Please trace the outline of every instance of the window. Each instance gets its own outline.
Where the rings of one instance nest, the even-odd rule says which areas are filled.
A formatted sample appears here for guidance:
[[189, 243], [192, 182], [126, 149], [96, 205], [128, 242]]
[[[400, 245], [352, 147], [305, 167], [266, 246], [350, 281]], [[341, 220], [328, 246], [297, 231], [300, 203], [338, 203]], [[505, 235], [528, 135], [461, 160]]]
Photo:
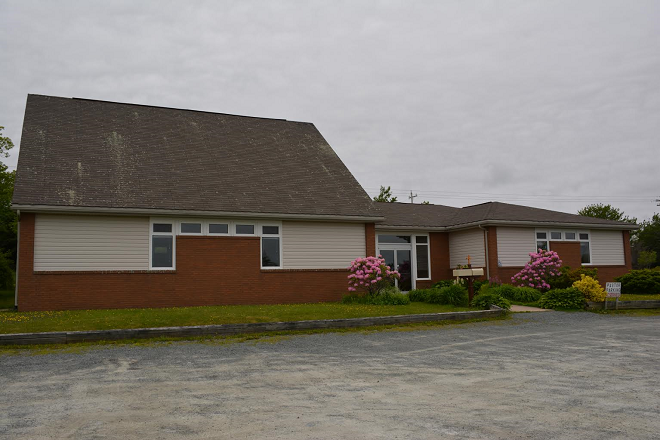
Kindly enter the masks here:
[[550, 232], [550, 236], [551, 240], [561, 240], [562, 238], [562, 233], [560, 232]]
[[548, 240], [547, 238], [548, 236], [546, 232], [536, 232], [536, 249], [548, 250], [549, 249], [548, 244]]
[[228, 234], [229, 232], [229, 224], [227, 223], [209, 223], [209, 234]]
[[580, 240], [581, 262], [583, 264], [591, 264], [590, 248], [589, 233], [580, 232], [578, 235]]
[[171, 233], [172, 231], [172, 224], [157, 223], [153, 223], [153, 232]]
[[575, 240], [576, 238], [576, 233], [574, 232], [566, 232], [565, 235], [565, 239], [568, 240]]
[[173, 223], [166, 223], [152, 223], [152, 233], [150, 238], [151, 244], [151, 252], [150, 254], [151, 260], [150, 264], [152, 269], [174, 269], [174, 253], [175, 241]]
[[255, 226], [251, 224], [236, 224], [235, 227], [235, 233], [238, 235], [254, 235], [255, 233]]
[[180, 230], [181, 234], [201, 234], [202, 232], [202, 223], [192, 223], [182, 222], [180, 225]]
[[262, 262], [261, 264], [262, 268], [281, 268], [281, 251], [280, 246], [281, 242], [280, 237], [280, 227], [273, 225], [262, 225], [261, 230], [261, 256]]
[[378, 235], [378, 242], [380, 243], [399, 244], [404, 244], [411, 243], [411, 236], [386, 235]]
[[427, 236], [415, 236], [416, 277], [418, 279], [430, 279], [429, 254], [429, 245]]

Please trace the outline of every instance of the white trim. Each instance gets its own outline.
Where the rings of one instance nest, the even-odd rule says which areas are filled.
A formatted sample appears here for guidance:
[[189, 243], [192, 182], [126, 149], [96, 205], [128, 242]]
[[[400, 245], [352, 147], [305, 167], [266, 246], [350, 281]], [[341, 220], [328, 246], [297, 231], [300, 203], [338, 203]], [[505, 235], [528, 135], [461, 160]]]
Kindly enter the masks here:
[[[592, 235], [590, 230], [580, 229], [565, 230], [551, 229], [542, 229], [536, 228], [534, 236], [535, 252], [538, 252], [538, 241], [545, 241], [547, 244], [547, 249], [551, 250], [550, 247], [550, 242], [563, 242], [580, 243], [585, 242], [589, 243], [589, 263], [581, 263], [581, 265], [588, 266], [594, 265], [593, 260], [591, 240]], [[551, 239], [551, 232], [558, 232], [562, 235], [560, 239]], [[538, 233], [546, 233], [546, 239], [539, 239], [537, 236]], [[575, 238], [573, 240], [566, 237], [567, 232], [575, 234]], [[580, 234], [588, 234], [588, 239], [585, 240], [580, 238]], [[580, 249], [580, 259], [582, 259], [581, 247]]]
[[375, 223], [376, 230], [399, 230], [408, 231], [419, 230], [435, 232], [448, 231], [456, 231], [466, 229], [470, 229], [480, 226], [529, 226], [547, 230], [559, 228], [568, 229], [575, 229], [579, 228], [586, 229], [632, 230], [640, 229], [638, 225], [631, 224], [613, 225], [601, 224], [579, 223], [545, 222], [523, 221], [495, 220], [487, 220], [443, 227], [439, 226], [394, 226]]
[[[282, 226], [282, 222], [259, 222], [255, 227], [258, 229], [255, 231], [260, 238], [260, 245], [259, 264], [261, 269], [268, 270], [276, 270], [284, 268], [283, 267]], [[279, 238], [279, 255], [280, 259], [279, 266], [263, 266], [263, 238]], [[278, 227], [278, 234], [263, 234], [263, 226], [274, 226]]]
[[[257, 222], [248, 220], [243, 221], [239, 220], [239, 221], [232, 222], [233, 224], [232, 231], [232, 235], [237, 236], [259, 236], [258, 231], [258, 226]], [[243, 234], [245, 233], [238, 233], [236, 228], [239, 226], [252, 226], [253, 228], [253, 233]]]
[[[413, 264], [415, 272], [414, 277], [415, 281], [420, 280], [424, 281], [428, 281], [432, 279], [431, 268], [430, 242], [430, 238], [429, 234], [416, 234], [413, 239], [414, 241], [413, 249], [414, 251]], [[417, 245], [421, 246], [425, 245], [427, 248], [427, 254], [428, 270], [429, 276], [426, 278], [417, 278]], [[426, 243], [417, 243], [417, 238], [422, 236], [426, 237], [427, 241]]]
[[[177, 221], [177, 234], [184, 236], [200, 236], [205, 235], [205, 224], [204, 220], [198, 219], [186, 219], [184, 220]], [[200, 233], [184, 233], [182, 230], [182, 223], [195, 224], [200, 224]]]
[[272, 213], [241, 212], [225, 211], [210, 211], [163, 209], [121, 208], [91, 207], [69, 206], [35, 205], [11, 204], [11, 210], [23, 210], [27, 212], [73, 213], [90, 214], [137, 215], [179, 217], [226, 217], [239, 218], [243, 217], [285, 220], [309, 220], [346, 222], [367, 223], [383, 221], [386, 219], [381, 216], [359, 216], [337, 215], [302, 214]]
[[[588, 266], [594, 265], [593, 264], [592, 248], [591, 241], [591, 235], [590, 231], [577, 231], [577, 240], [580, 244], [580, 256], [582, 260], [581, 242], [587, 242], [589, 245], [589, 263], [583, 263], [581, 260], [581, 265]], [[587, 240], [581, 239], [580, 234], [583, 233], [588, 234], [588, 238]]]
[[[212, 219], [204, 221], [204, 229], [203, 231], [205, 236], [216, 237], [222, 237], [231, 236], [232, 232], [232, 222], [228, 220], [216, 219]], [[216, 233], [218, 232], [210, 233], [210, 225], [213, 224], [220, 225], [227, 224], [227, 233]]]
[[[417, 281], [428, 281], [432, 279], [431, 269], [430, 240], [430, 234], [428, 233], [411, 232], [405, 233], [402, 231], [391, 233], [393, 231], [381, 230], [380, 233], [376, 233], [376, 254], [381, 256], [381, 248], [388, 250], [393, 250], [395, 253], [395, 264], [396, 262], [396, 250], [406, 250], [410, 251], [411, 265], [411, 289], [416, 289], [416, 285]], [[427, 251], [429, 278], [417, 278], [417, 236], [423, 236], [427, 238], [427, 243], [421, 243], [418, 245], [426, 245]], [[378, 239], [378, 235], [391, 235], [410, 236], [412, 240], [408, 243], [379, 243]], [[396, 270], [398, 268], [391, 268], [392, 270]]]
[[[149, 227], [149, 270], [153, 270], [176, 271], [176, 238], [178, 227], [178, 223], [176, 220], [156, 217], [154, 218], [150, 218]], [[152, 240], [153, 236], [172, 236], [172, 267], [153, 267], [153, 247]], [[172, 224], [172, 229], [170, 233], [162, 232], [154, 232], [153, 227], [154, 223], [159, 224]]]

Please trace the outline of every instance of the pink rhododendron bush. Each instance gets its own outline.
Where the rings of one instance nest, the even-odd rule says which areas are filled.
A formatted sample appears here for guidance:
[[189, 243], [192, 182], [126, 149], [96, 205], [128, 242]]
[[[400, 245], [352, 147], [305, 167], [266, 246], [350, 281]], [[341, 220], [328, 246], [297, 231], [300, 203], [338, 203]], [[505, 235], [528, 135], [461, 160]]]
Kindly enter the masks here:
[[378, 293], [383, 289], [391, 286], [395, 279], [400, 279], [400, 274], [385, 264], [385, 260], [381, 256], [377, 257], [356, 258], [351, 264], [349, 268], [350, 273], [348, 276], [348, 290], [352, 292], [359, 291], [366, 291], [369, 295], [374, 295]]
[[514, 285], [525, 287], [530, 287], [542, 290], [547, 290], [551, 287], [547, 280], [551, 277], [559, 276], [562, 261], [556, 252], [539, 249], [537, 253], [530, 253], [530, 260], [521, 271], [514, 275], [511, 280]]

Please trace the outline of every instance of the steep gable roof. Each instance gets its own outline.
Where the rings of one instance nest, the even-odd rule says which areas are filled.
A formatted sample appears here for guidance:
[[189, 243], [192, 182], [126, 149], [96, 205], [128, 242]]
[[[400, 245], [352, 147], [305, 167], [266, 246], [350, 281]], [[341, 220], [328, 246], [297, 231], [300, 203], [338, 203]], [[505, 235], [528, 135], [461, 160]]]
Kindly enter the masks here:
[[191, 211], [292, 214], [327, 216], [380, 217], [373, 202], [312, 123], [308, 123], [72, 98], [28, 95], [13, 204], [89, 208], [134, 208]]

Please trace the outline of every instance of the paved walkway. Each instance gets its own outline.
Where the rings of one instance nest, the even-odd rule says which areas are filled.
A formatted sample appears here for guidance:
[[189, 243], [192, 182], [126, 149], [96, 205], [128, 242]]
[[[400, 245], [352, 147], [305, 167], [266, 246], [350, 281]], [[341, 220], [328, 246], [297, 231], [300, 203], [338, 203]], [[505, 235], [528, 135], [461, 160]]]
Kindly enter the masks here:
[[525, 306], [519, 305], [511, 305], [511, 309], [509, 309], [513, 312], [546, 312], [553, 311], [550, 309], [545, 309], [534, 307]]

